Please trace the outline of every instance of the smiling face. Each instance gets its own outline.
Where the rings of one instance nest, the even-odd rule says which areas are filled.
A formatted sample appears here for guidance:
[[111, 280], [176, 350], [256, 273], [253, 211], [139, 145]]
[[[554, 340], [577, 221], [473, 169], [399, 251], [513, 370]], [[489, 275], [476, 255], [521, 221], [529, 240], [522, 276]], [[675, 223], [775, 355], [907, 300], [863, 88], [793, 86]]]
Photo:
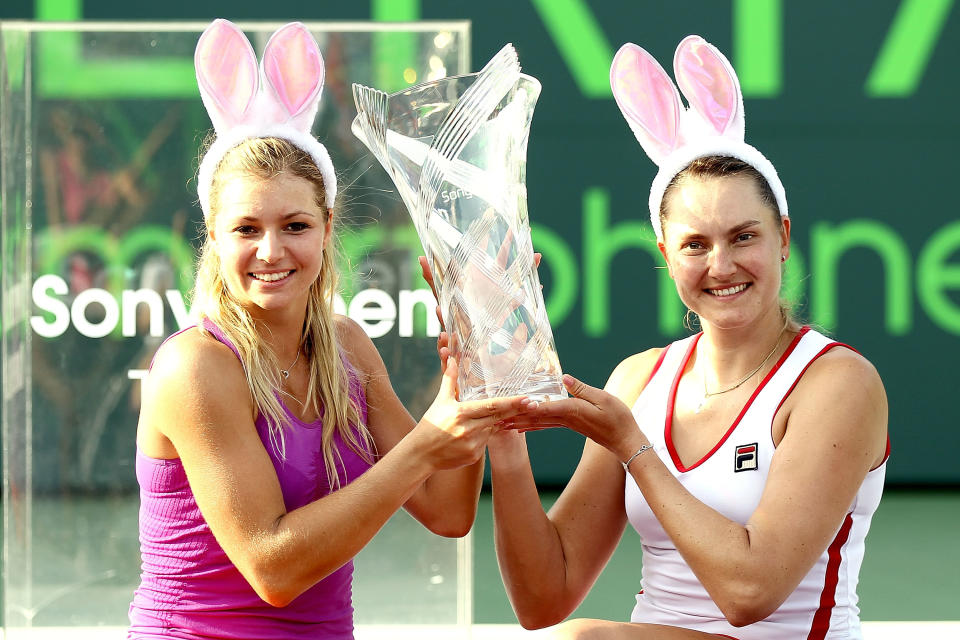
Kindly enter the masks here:
[[659, 246], [682, 301], [700, 317], [702, 321], [718, 328], [731, 329], [749, 326], [773, 314], [780, 319], [779, 295], [781, 280], [781, 257], [788, 256], [790, 222], [788, 218], [781, 219], [763, 200], [754, 179], [743, 175], [722, 177], [684, 177], [669, 193], [663, 225], [664, 240]]
[[262, 178], [246, 173], [235, 173], [226, 178], [219, 190], [213, 224], [209, 233], [220, 259], [222, 278], [233, 297], [256, 318], [265, 312], [283, 309], [304, 310], [310, 288], [320, 275], [324, 252], [330, 236], [331, 218], [319, 203], [314, 185], [306, 179], [284, 172], [269, 178]]

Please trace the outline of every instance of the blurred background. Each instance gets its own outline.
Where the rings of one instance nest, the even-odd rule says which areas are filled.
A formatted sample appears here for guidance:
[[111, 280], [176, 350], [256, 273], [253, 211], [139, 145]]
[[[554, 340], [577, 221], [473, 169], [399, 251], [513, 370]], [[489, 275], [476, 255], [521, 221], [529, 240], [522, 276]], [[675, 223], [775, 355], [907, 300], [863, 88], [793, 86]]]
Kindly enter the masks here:
[[[679, 39], [697, 32], [723, 51], [737, 69], [745, 97], [747, 139], [775, 162], [787, 191], [794, 228], [784, 290], [802, 318], [857, 348], [877, 366], [889, 392], [891, 449], [887, 493], [876, 519], [861, 579], [865, 620], [960, 620], [960, 553], [953, 539], [960, 522], [960, 433], [951, 401], [958, 382], [949, 360], [960, 352], [960, 226], [955, 213], [955, 150], [960, 134], [953, 98], [960, 95], [953, 70], [960, 53], [960, 18], [952, 0], [708, 0], [621, 2], [593, 0], [405, 0], [123, 3], [107, 0], [5, 0], [0, 8], [0, 151], [3, 401], [3, 626], [122, 626], [138, 573], [134, 448], [139, 378], [161, 340], [186, 321], [194, 253], [203, 223], [194, 185], [198, 146], [209, 127], [193, 77], [192, 53], [199, 31], [216, 16], [243, 23], [258, 52], [275, 26], [292, 19], [308, 22], [323, 50], [328, 78], [314, 130], [331, 151], [343, 189], [344, 307], [374, 338], [410, 411], [419, 416], [436, 394], [436, 367], [431, 308], [401, 304], [402, 292], [424, 288], [415, 260], [422, 251], [407, 214], [382, 168], [350, 132], [353, 81], [392, 91], [429, 79], [477, 70], [508, 41], [515, 44], [524, 71], [543, 83], [528, 146], [527, 190], [534, 245], [544, 256], [540, 274], [563, 369], [598, 387], [626, 355], [682, 337], [684, 309], [660, 264], [645, 205], [654, 167], [636, 143], [609, 92], [608, 69], [614, 52], [626, 40], [641, 44], [668, 68]], [[358, 562], [358, 621], [393, 622], [403, 616], [381, 603], [413, 588], [423, 604], [411, 621], [513, 622], [493, 558], [489, 503], [485, 495], [472, 542], [435, 541], [400, 518]], [[629, 535], [580, 614], [626, 620], [639, 582], [639, 542]], [[548, 503], [574, 470], [583, 442], [575, 433], [551, 432], [529, 435], [536, 475]], [[397, 576], [380, 591], [361, 591], [363, 566], [376, 575]]]

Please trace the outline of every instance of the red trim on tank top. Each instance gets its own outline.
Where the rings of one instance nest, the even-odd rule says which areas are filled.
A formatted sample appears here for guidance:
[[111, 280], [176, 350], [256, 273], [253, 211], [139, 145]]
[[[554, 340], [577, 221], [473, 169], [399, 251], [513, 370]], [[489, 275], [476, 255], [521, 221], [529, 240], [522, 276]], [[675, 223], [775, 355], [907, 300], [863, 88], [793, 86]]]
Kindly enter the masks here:
[[672, 442], [672, 425], [676, 396], [680, 380], [698, 343], [702, 333], [698, 334], [685, 355], [672, 383], [668, 397], [664, 435], [666, 447], [677, 470], [681, 472], [687, 472], [696, 468], [708, 460], [722, 446], [735, 430], [741, 420], [751, 406], [753, 402], [769, 381], [795, 349], [802, 337], [810, 330], [810, 326], [803, 326], [774, 366], [763, 379], [745, 404], [733, 423], [724, 434], [713, 448], [699, 460], [690, 466], [684, 466]]
[[646, 389], [646, 388], [654, 378], [659, 370], [664, 360], [666, 355], [672, 344], [670, 344], [663, 348], [656, 361], [654, 366], [651, 371], [641, 390], [641, 395]]
[[656, 375], [662, 364], [668, 351], [672, 345], [668, 345], [662, 349], [660, 354], [651, 372], [648, 377], [646, 384], [649, 384], [654, 377]]
[[[786, 399], [790, 396], [802, 377], [810, 366], [818, 359], [827, 352], [836, 347], [846, 348], [854, 352], [859, 354], [859, 351], [853, 347], [845, 343], [835, 341], [829, 343], [825, 346], [805, 365], [789, 388], [788, 388], [773, 414], [771, 422], [771, 442], [772, 438], [773, 422]], [[881, 466], [888, 460], [891, 450], [891, 445], [888, 432], [886, 443], [885, 455], [879, 463], [868, 471], [873, 471]]]
[[798, 374], [791, 385], [786, 391], [772, 414], [770, 432], [771, 430], [771, 441], [773, 441], [773, 422], [778, 414], [782, 406], [786, 400], [791, 394], [809, 367], [820, 357], [830, 350], [837, 346], [845, 347], [855, 351], [851, 346], [838, 342], [830, 342], [811, 358]]
[[823, 640], [830, 628], [830, 620], [833, 608], [836, 604], [836, 591], [839, 580], [839, 571], [842, 559], [842, 551], [847, 541], [853, 523], [852, 514], [848, 512], [834, 540], [828, 549], [828, 560], [823, 589], [821, 594], [820, 605], [814, 616], [807, 640]]

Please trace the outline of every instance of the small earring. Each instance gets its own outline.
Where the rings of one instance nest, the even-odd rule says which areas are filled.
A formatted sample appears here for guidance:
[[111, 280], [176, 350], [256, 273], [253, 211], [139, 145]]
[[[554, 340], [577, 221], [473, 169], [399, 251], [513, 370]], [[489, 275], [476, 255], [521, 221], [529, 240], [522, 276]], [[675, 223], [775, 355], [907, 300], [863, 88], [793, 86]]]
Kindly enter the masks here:
[[786, 259], [786, 257], [785, 255], [781, 255], [781, 262], [784, 263]]

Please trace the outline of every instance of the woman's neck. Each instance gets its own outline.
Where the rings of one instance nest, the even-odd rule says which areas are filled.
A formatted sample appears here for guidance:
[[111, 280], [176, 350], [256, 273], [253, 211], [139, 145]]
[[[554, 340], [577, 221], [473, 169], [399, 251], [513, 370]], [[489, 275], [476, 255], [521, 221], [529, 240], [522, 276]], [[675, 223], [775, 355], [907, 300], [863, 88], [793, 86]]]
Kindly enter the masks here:
[[292, 362], [299, 352], [301, 347], [301, 335], [306, 313], [304, 309], [299, 311], [284, 309], [284, 310], [258, 314], [253, 316], [261, 339], [266, 343], [281, 363]]
[[773, 360], [776, 355], [775, 351], [782, 349], [785, 343], [784, 337], [789, 331], [789, 321], [778, 307], [773, 313], [766, 314], [750, 326], [733, 329], [718, 328], [705, 323], [703, 327], [703, 334], [697, 346], [697, 359], [704, 359], [700, 366], [706, 365], [713, 373], [710, 380], [715, 384], [726, 384], [738, 378], [755, 367], [768, 356]]

